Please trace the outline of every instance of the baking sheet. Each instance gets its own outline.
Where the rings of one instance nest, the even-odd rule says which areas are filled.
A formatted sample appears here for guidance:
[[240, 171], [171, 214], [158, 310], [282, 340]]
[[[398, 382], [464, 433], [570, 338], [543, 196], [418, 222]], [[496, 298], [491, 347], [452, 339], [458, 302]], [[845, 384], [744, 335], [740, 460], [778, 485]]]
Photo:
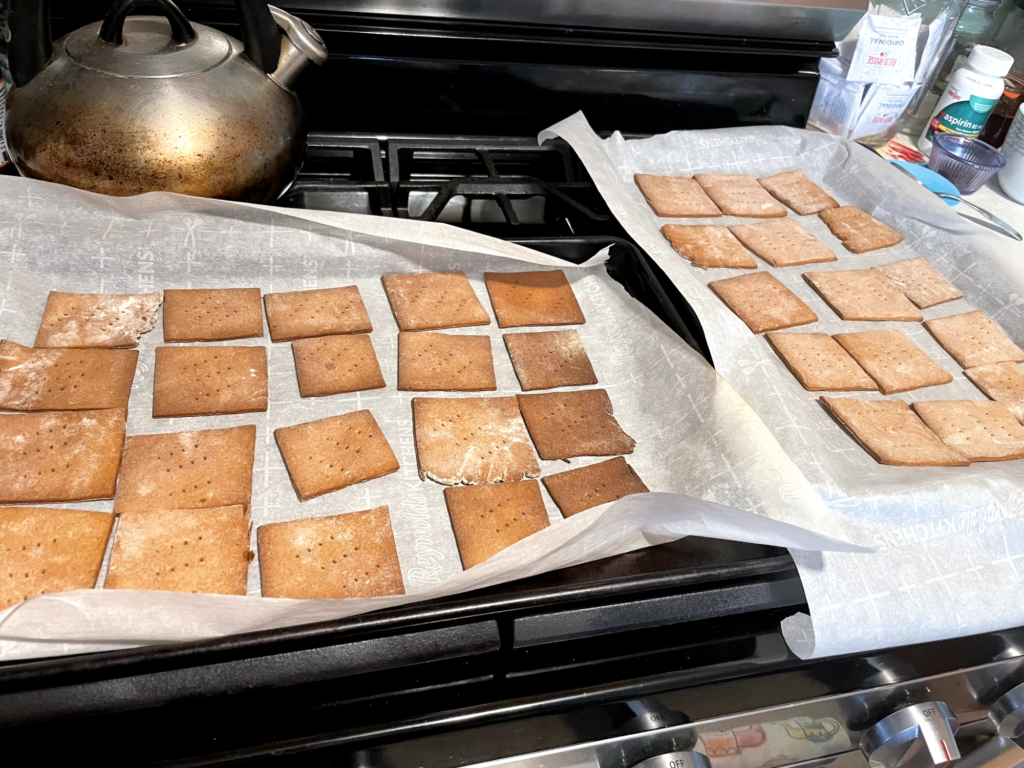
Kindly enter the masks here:
[[[254, 552], [259, 524], [389, 506], [407, 596], [356, 600], [292, 601], [261, 598], [257, 563], [249, 571], [248, 597], [91, 590], [37, 597], [0, 614], [0, 660], [201, 638], [330, 619], [503, 582], [692, 534], [812, 549], [850, 547], [825, 536], [840, 532], [821, 501], [739, 396], [671, 331], [608, 276], [600, 258], [579, 267], [524, 248], [444, 225], [364, 216], [270, 208], [159, 193], [127, 199], [108, 198], [38, 181], [0, 177], [0, 337], [31, 345], [49, 291], [144, 292], [175, 287], [260, 287], [264, 293], [357, 284], [373, 324], [372, 340], [388, 387], [384, 389], [323, 398], [299, 398], [290, 344], [272, 344], [268, 337], [227, 343], [267, 346], [270, 383], [269, 413], [154, 420], [150, 417], [154, 350], [161, 342], [161, 324], [143, 337], [129, 411], [128, 434], [146, 434], [256, 424], [257, 440], [252, 507]], [[535, 269], [537, 264], [564, 268], [588, 322], [577, 329], [623, 428], [639, 442], [629, 461], [655, 493], [625, 500], [563, 520], [545, 493], [551, 527], [463, 573], [443, 498], [443, 486], [418, 479], [410, 401], [416, 393], [396, 392], [397, 328], [379, 279], [382, 273], [462, 269], [492, 317], [482, 273]], [[273, 439], [273, 429], [363, 408], [371, 409], [402, 466], [397, 473], [304, 502], [298, 500]], [[491, 335], [498, 393], [511, 396], [520, 391], [497, 325], [449, 331]], [[792, 505], [813, 529], [794, 528], [756, 514]], [[53, 506], [111, 510], [112, 501]], [[570, 468], [565, 462], [541, 462], [544, 475]], [[573, 459], [572, 467], [601, 460]]]
[[[876, 554], [795, 553], [811, 612], [788, 618], [782, 628], [793, 650], [804, 658], [847, 653], [1024, 625], [1024, 603], [1020, 599], [1024, 561], [1024, 460], [977, 464], [963, 468], [902, 468], [879, 465], [838, 425], [817, 401], [817, 393], [806, 392], [761, 337], [753, 334], [705, 285], [740, 270], [700, 270], [675, 253], [659, 231], [663, 223], [709, 223], [709, 219], [658, 219], [632, 179], [635, 173], [690, 176], [695, 173], [747, 173], [762, 177], [799, 167], [841, 203], [858, 206], [889, 225], [905, 237], [899, 246], [856, 256], [845, 249], [817, 216], [796, 218], [838, 255], [838, 262], [777, 269], [757, 260], [813, 309], [820, 321], [798, 330], [832, 333], [895, 328], [903, 331], [954, 377], [953, 383], [892, 396], [905, 400], [986, 399], [919, 323], [843, 322], [800, 276], [805, 272], [858, 269], [921, 255], [963, 290], [965, 299], [924, 310], [925, 320], [982, 308], [1018, 343], [1024, 343], [1024, 265], [1007, 241], [963, 219], [938, 199], [865, 148], [834, 136], [780, 126], [675, 132], [642, 140], [599, 139], [580, 112], [540, 134], [540, 139], [559, 135], [576, 150], [618, 220], [665, 272], [691, 304], [703, 326], [716, 369], [753, 408], [830, 509], [850, 541], [877, 548]], [[798, 510], [765, 509], [765, 514], [813, 528]], [[731, 224], [749, 220], [726, 216], [713, 222]], [[853, 397], [883, 397], [877, 393], [852, 393]]]

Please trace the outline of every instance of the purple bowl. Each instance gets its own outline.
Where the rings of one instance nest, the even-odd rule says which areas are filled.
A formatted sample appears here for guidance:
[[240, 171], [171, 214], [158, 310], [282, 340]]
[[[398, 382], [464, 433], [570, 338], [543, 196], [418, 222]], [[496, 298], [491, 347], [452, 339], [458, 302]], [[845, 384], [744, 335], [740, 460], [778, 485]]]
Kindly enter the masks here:
[[962, 196], [972, 194], [982, 187], [994, 174], [1005, 166], [1006, 161], [997, 149], [975, 138], [951, 133], [936, 133], [933, 138], [933, 145], [928, 167], [953, 183]]

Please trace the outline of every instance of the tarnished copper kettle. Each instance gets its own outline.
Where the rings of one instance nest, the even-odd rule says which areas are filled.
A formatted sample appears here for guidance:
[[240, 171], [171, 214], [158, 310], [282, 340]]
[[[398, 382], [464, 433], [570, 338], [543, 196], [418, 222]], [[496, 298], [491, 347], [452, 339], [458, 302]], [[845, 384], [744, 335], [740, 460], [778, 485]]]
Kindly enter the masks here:
[[[303, 110], [292, 86], [309, 63], [323, 64], [328, 55], [322, 40], [308, 24], [260, 0], [236, 0], [244, 43], [205, 25], [192, 24], [171, 0], [116, 0], [102, 23], [91, 24], [52, 42], [48, 0], [14, 0], [11, 8], [9, 58], [14, 85], [7, 98], [6, 141], [14, 163], [23, 176], [57, 182], [100, 193], [123, 196], [158, 191], [257, 202], [272, 201], [294, 181], [300, 166], [306, 139]], [[128, 16], [139, 5], [157, 8], [162, 16]]]

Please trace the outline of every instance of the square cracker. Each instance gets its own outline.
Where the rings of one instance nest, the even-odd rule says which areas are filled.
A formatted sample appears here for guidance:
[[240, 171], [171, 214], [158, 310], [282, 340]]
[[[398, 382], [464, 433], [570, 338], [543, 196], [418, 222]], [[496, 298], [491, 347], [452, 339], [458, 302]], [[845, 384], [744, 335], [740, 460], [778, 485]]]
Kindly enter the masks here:
[[549, 526], [550, 523], [537, 480], [448, 488], [444, 490], [445, 499], [463, 566], [468, 569], [486, 560], [515, 543]]
[[772, 176], [758, 179], [758, 183], [776, 198], [800, 215], [807, 215], [820, 212], [824, 210], [839, 207], [839, 203], [817, 185], [800, 169], [781, 173]]
[[918, 307], [922, 309], [962, 298], [963, 293], [924, 259], [920, 257], [903, 260], [873, 267], [888, 278]]
[[581, 456], [601, 456], [632, 453], [636, 443], [634, 439], [624, 432], [614, 416], [611, 402], [605, 389], [518, 395], [519, 406], [540, 458], [547, 460], [564, 459]]
[[369, 335], [362, 334], [319, 337], [299, 340], [292, 343], [292, 347], [300, 393], [301, 397], [315, 397], [383, 388], [386, 384]]
[[811, 309], [769, 272], [756, 273], [709, 282], [708, 286], [755, 334], [813, 323], [819, 319]]
[[48, 412], [28, 414], [0, 414], [0, 503], [64, 502], [113, 498], [115, 491], [125, 436], [127, 411], [123, 408], [69, 412]]
[[635, 174], [634, 180], [650, 206], [659, 217], [720, 217], [722, 213], [694, 178], [674, 177], [644, 174]]
[[216, 341], [263, 337], [263, 311], [259, 287], [239, 289], [169, 289], [164, 292], [165, 299], [163, 323], [164, 342], [178, 342]]
[[135, 511], [122, 514], [119, 520], [104, 588], [240, 595], [246, 595], [249, 562], [251, 558], [248, 515], [242, 505], [214, 508]]
[[963, 466], [969, 463], [947, 447], [903, 401], [867, 400], [822, 397], [821, 400], [844, 426], [849, 430], [867, 452], [880, 463], [898, 466]]
[[127, 407], [135, 372], [138, 355], [136, 350], [89, 349], [32, 349], [7, 340], [0, 342], [0, 410], [31, 411], [56, 410], [85, 410]]
[[757, 263], [743, 245], [726, 226], [719, 225], [664, 225], [661, 230], [677, 253], [692, 262], [694, 266], [706, 269], [711, 268], [734, 268], [757, 269]]
[[439, 273], [397, 274], [382, 275], [381, 280], [397, 324], [402, 331], [430, 330], [490, 324], [490, 319], [462, 270]]
[[526, 333], [510, 333], [503, 336], [516, 375], [524, 391], [571, 386], [597, 385], [598, 380], [578, 333], [575, 329]]
[[931, 401], [914, 403], [913, 408], [930, 429], [950, 448], [969, 461], [995, 461], [1024, 458], [1024, 428], [1004, 405], [991, 401]]
[[516, 481], [539, 476], [540, 468], [515, 397], [463, 398], [417, 398], [412, 400], [415, 441], [420, 476], [446, 485], [473, 484]]
[[856, 321], [922, 321], [923, 317], [920, 311], [883, 275], [871, 269], [803, 273], [804, 278], [843, 320]]
[[827, 333], [794, 333], [768, 332], [765, 337], [783, 362], [804, 388], [810, 391], [877, 391], [877, 385], [847, 352]]
[[368, 510], [318, 518], [310, 518], [264, 525], [257, 532], [263, 597], [326, 599], [402, 595], [405, 591], [387, 505]]
[[263, 298], [272, 341], [276, 342], [333, 335], [371, 333], [372, 325], [357, 286], [342, 287], [266, 294]]
[[484, 273], [485, 281], [499, 327], [544, 326], [550, 325], [583, 324], [586, 320], [563, 270], [546, 270], [542, 271], [510, 273]]
[[0, 509], [0, 610], [39, 594], [94, 588], [101, 567], [114, 518], [108, 513], [50, 508], [12, 507]]
[[250, 505], [256, 429], [252, 424], [233, 428], [148, 435], [132, 435], [125, 440], [122, 470], [114, 505], [115, 514], [137, 511]]
[[695, 174], [694, 177], [712, 200], [725, 214], [756, 218], [774, 218], [787, 216], [787, 212], [751, 175], [735, 174]]
[[885, 330], [855, 333], [837, 334], [833, 337], [857, 362], [877, 384], [883, 394], [890, 394], [949, 383], [954, 378], [899, 330]]
[[38, 348], [68, 347], [89, 348], [123, 348], [136, 346], [142, 334], [151, 331], [164, 296], [162, 292], [146, 294], [85, 294], [54, 292], [49, 293], [34, 345]]
[[745, 246], [773, 267], [782, 267], [824, 262], [837, 261], [837, 256], [794, 219], [786, 218], [750, 224], [733, 226], [729, 229]]
[[268, 410], [268, 380], [266, 348], [261, 346], [221, 346], [177, 347], [161, 346], [156, 349], [152, 414], [153, 418], [264, 412]]
[[965, 369], [1000, 362], [1024, 362], [1024, 353], [992, 320], [987, 314], [979, 310], [926, 321], [924, 325], [941, 346]]
[[847, 249], [854, 253], [862, 253], [896, 245], [904, 240], [901, 235], [863, 211], [852, 206], [843, 206], [822, 211], [818, 214], [835, 236], [839, 238]]
[[386, 438], [369, 410], [361, 410], [288, 427], [275, 429], [274, 434], [290, 477], [299, 497], [303, 501], [392, 473], [399, 469], [399, 464]]
[[414, 333], [400, 332], [398, 340], [398, 389], [402, 391], [469, 391], [496, 390], [496, 384], [490, 336], [458, 335], [424, 332]]
[[650, 492], [647, 487], [622, 456], [610, 460], [544, 477], [542, 481], [564, 517], [568, 517], [591, 508], [634, 494]]
[[1024, 370], [1017, 363], [1006, 362], [985, 365], [967, 369], [964, 374], [985, 394], [993, 400], [1002, 403], [1020, 422], [1024, 423]]

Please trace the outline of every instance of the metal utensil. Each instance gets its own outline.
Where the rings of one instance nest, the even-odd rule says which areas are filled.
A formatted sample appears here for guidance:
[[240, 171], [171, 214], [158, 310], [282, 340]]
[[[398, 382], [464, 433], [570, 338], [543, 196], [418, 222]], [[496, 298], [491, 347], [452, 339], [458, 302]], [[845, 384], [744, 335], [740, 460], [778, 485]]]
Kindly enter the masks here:
[[[1006, 235], [1018, 241], [1024, 241], [1024, 237], [1010, 225], [990, 212], [959, 196], [948, 193], [929, 190], [937, 196], [943, 199], [955, 200], [971, 208], [984, 216], [1003, 232]], [[928, 188], [923, 182], [904, 168], [899, 165], [894, 163], [889, 164], [928, 190]]]

